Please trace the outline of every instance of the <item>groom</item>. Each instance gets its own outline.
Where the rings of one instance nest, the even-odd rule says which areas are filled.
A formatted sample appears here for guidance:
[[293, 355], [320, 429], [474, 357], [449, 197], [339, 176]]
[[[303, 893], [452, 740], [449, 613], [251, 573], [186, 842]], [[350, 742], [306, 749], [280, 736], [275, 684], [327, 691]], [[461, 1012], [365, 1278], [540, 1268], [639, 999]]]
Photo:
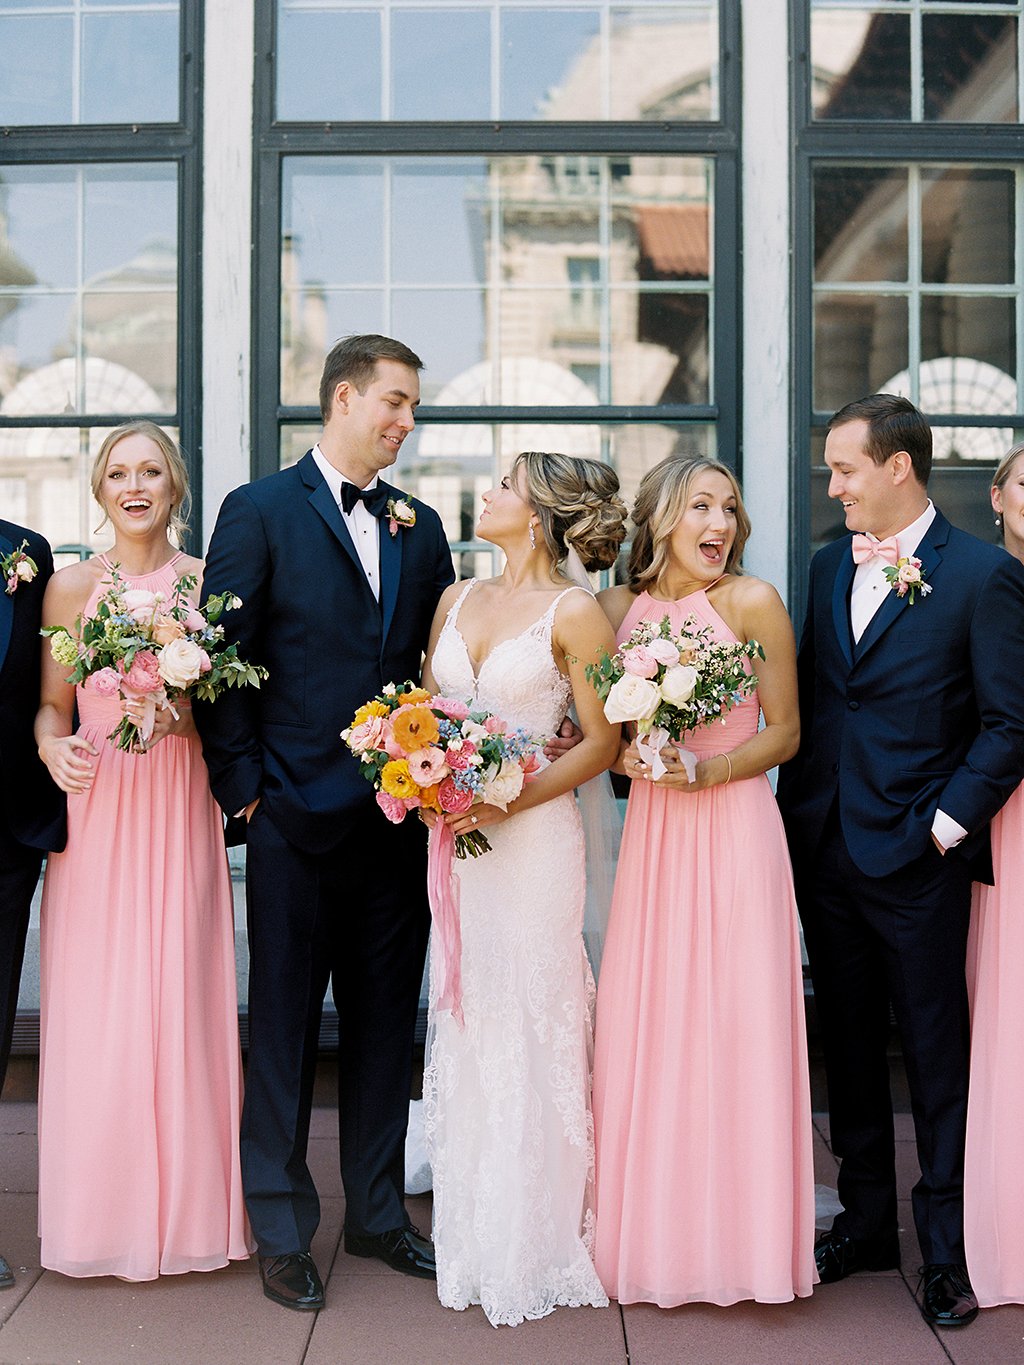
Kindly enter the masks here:
[[[221, 509], [207, 555], [206, 591], [237, 593], [243, 605], [223, 618], [242, 655], [266, 664], [270, 676], [261, 688], [232, 691], [196, 713], [214, 793], [226, 813], [246, 817], [250, 1037], [241, 1138], [243, 1184], [266, 1296], [287, 1307], [308, 1310], [323, 1306], [323, 1286], [309, 1250], [319, 1219], [319, 1200], [305, 1159], [323, 999], [329, 981], [339, 1016], [339, 1111], [341, 1168], [346, 1197], [345, 1248], [350, 1254], [378, 1258], [406, 1274], [433, 1276], [433, 1248], [410, 1224], [404, 1206], [404, 1145], [410, 1096], [413, 1034], [428, 931], [425, 840], [419, 821], [389, 825], [340, 737], [358, 707], [388, 682], [418, 677], [437, 600], [454, 575], [446, 538], [437, 513], [380, 480], [414, 426], [422, 361], [399, 341], [368, 334], [344, 338], [327, 356], [319, 389], [323, 428], [319, 443], [294, 466], [230, 493]], [[400, 498], [416, 513], [396, 519], [389, 505]]]
[[[0, 557], [7, 572], [0, 574], [0, 1084], [2, 1088], [9, 1060], [32, 897], [37, 884], [44, 851], [63, 849], [66, 837], [65, 800], [38, 757], [32, 730], [40, 701], [41, 612], [44, 589], [54, 570], [50, 547], [39, 534], [0, 519]], [[16, 1280], [6, 1260], [0, 1255], [0, 1288], [12, 1287]]]
[[972, 877], [992, 880], [987, 824], [1024, 775], [1024, 568], [1005, 552], [952, 527], [927, 497], [932, 433], [918, 410], [904, 398], [880, 393], [845, 406], [831, 420], [824, 455], [831, 474], [828, 495], [841, 503], [851, 533], [817, 553], [811, 565], [809, 600], [799, 659], [802, 746], [780, 775], [779, 798], [790, 842], [824, 1048], [832, 1147], [841, 1160], [837, 1186], [843, 1210], [814, 1247], [821, 1282], [899, 1265], [894, 1133], [886, 1052], [890, 1003], [899, 1026], [911, 1095], [921, 1176], [913, 1192], [913, 1212], [924, 1263], [922, 1314], [932, 1325], [954, 1327], [972, 1322], [978, 1308], [964, 1265], [962, 1189], [969, 1045], [965, 958]]

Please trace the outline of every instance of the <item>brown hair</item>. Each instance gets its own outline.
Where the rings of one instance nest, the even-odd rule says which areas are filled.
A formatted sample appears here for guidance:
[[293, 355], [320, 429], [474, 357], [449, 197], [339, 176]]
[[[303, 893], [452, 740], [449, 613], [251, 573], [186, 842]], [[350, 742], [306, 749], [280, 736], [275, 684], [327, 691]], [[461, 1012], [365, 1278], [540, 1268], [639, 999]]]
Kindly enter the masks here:
[[392, 360], [417, 372], [424, 368], [422, 360], [408, 347], [399, 341], [376, 334], [349, 335], [336, 343], [326, 357], [319, 387], [319, 400], [322, 419], [325, 425], [330, 417], [335, 389], [340, 382], [349, 381], [361, 394], [373, 380], [379, 360]]
[[652, 468], [641, 480], [632, 514], [636, 530], [632, 543], [628, 564], [629, 586], [637, 594], [658, 582], [668, 566], [671, 554], [671, 536], [682, 517], [695, 479], [705, 473], [716, 473], [726, 477], [736, 501], [736, 532], [723, 572], [739, 573], [743, 551], [751, 531], [751, 523], [743, 503], [740, 487], [733, 471], [720, 461], [706, 458], [682, 458], [671, 456]]
[[614, 564], [625, 536], [626, 506], [618, 495], [620, 481], [611, 466], [599, 461], [557, 453], [530, 451], [519, 453], [512, 465], [511, 478], [521, 469], [524, 476], [526, 498], [536, 513], [546, 546], [555, 565], [564, 560], [570, 549], [575, 549], [587, 571], [610, 567]]
[[909, 453], [914, 474], [921, 485], [926, 488], [932, 465], [932, 432], [921, 412], [907, 398], [880, 392], [849, 403], [835, 413], [828, 424], [829, 431], [854, 421], [864, 421], [869, 425], [864, 450], [876, 464], [883, 465], [897, 450]]
[[109, 455], [117, 444], [126, 437], [137, 434], [149, 438], [158, 446], [166, 460], [172, 489], [172, 503], [168, 526], [179, 546], [183, 543], [191, 498], [187, 468], [177, 442], [158, 425], [148, 420], [136, 420], [125, 423], [110, 431], [102, 443], [94, 460], [91, 473], [91, 492], [105, 515], [96, 530], [100, 530], [108, 519], [101, 494], [104, 476]]

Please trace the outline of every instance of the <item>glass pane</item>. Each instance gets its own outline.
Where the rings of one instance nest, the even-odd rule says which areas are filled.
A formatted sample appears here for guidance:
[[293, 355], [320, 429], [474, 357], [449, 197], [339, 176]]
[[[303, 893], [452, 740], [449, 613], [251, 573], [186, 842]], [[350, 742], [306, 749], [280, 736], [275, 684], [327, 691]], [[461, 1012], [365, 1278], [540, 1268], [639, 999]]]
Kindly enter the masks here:
[[814, 305], [814, 409], [831, 413], [848, 402], [867, 394], [889, 389], [890, 377], [907, 367], [908, 359], [908, 304], [905, 298], [874, 295], [829, 293], [816, 295]]
[[377, 120], [381, 118], [381, 15], [367, 11], [303, 11], [284, 0], [278, 6], [276, 65], [276, 115], [279, 120], [309, 121], [330, 120]]
[[490, 14], [485, 10], [430, 9], [392, 12], [392, 117], [401, 120], [483, 120], [491, 116]]
[[910, 15], [844, 9], [840, 11], [815, 11], [811, 18], [812, 104], [814, 117], [821, 119], [910, 119], [911, 113], [910, 50]]
[[513, 119], [587, 120], [606, 117], [602, 95], [604, 84], [600, 38], [600, 15], [598, 10], [533, 9], [526, 11], [506, 10], [501, 17], [501, 81], [500, 118]]
[[717, 66], [718, 28], [716, 7], [686, 8], [663, 5], [635, 5], [611, 10], [610, 71], [610, 114], [611, 119], [706, 120], [717, 119]]
[[638, 293], [615, 291], [611, 300], [611, 387], [613, 404], [709, 403], [709, 298], [706, 294]]
[[471, 388], [478, 381], [480, 369], [489, 370], [485, 343], [485, 296], [482, 290], [396, 290], [392, 294], [391, 323], [393, 334], [403, 339], [424, 360], [426, 368], [421, 377], [422, 402], [450, 405], [473, 400], [452, 396], [451, 389], [456, 380], [463, 388]]
[[30, 166], [2, 166], [0, 170], [0, 221], [4, 221], [6, 232], [0, 239], [0, 285], [44, 284], [50, 286], [73, 285], [77, 278], [77, 196], [78, 172], [69, 168]]
[[177, 121], [179, 114], [179, 17], [176, 9], [156, 13], [85, 15], [82, 21], [82, 82], [81, 121], [89, 123], [137, 123]]
[[[925, 377], [925, 362], [948, 358], [957, 362], [942, 377], [941, 384], [948, 404], [942, 407], [933, 399], [926, 404], [932, 411], [1015, 411], [1014, 406], [982, 409], [967, 406], [976, 385], [987, 391], [1004, 385], [1006, 394], [1017, 398], [1014, 377], [1016, 370], [1015, 302], [1013, 298], [992, 298], [943, 295], [923, 297], [921, 301], [921, 336], [922, 384]], [[992, 366], [998, 375], [987, 373]], [[922, 405], [927, 402], [922, 389]]]
[[103, 287], [131, 287], [159, 282], [173, 285], [177, 270], [177, 171], [174, 165], [84, 169], [84, 210], [83, 271], [86, 281], [94, 285], [102, 279]]
[[65, 358], [74, 355], [78, 313], [75, 293], [12, 293], [0, 295], [0, 414], [25, 416], [40, 413], [58, 413], [77, 410], [77, 385], [74, 361]]
[[1017, 20], [999, 15], [957, 14], [935, 14], [922, 17], [922, 62], [924, 81], [924, 111], [926, 119], [965, 122], [997, 123], [1017, 120], [1018, 114], [1017, 87]]
[[286, 158], [283, 163], [282, 204], [283, 236], [282, 279], [286, 286], [292, 283], [325, 285], [379, 282], [384, 278], [384, 166], [380, 160], [309, 158]]
[[905, 281], [908, 273], [908, 176], [906, 168], [890, 169], [824, 166], [816, 169], [813, 182], [815, 282]]
[[1014, 279], [1014, 250], [1015, 220], [1013, 171], [970, 168], [922, 170], [922, 280], [928, 283], [1012, 283]]
[[[86, 411], [120, 411], [141, 408], [142, 384], [149, 388], [150, 411], [172, 411], [176, 408], [177, 310], [176, 293], [172, 291], [145, 293], [86, 293], [83, 305], [83, 341], [87, 367], [96, 364], [95, 383], [86, 392]], [[138, 395], [129, 405], [122, 396], [131, 391]]]
[[429, 158], [418, 161], [399, 161], [394, 164], [391, 201], [392, 267], [394, 280], [407, 283], [476, 283], [482, 281], [485, 265], [485, 245], [487, 228], [488, 180], [487, 162], [467, 159], [449, 162]]
[[73, 25], [70, 15], [52, 16], [0, 15], [0, 124], [18, 125], [69, 124], [73, 116], [72, 85], [73, 51]]
[[286, 404], [316, 404], [320, 377], [325, 356], [336, 340], [349, 334], [387, 333], [384, 294], [379, 290], [326, 290], [313, 284], [307, 288], [286, 289], [282, 295], [281, 370], [281, 401]]

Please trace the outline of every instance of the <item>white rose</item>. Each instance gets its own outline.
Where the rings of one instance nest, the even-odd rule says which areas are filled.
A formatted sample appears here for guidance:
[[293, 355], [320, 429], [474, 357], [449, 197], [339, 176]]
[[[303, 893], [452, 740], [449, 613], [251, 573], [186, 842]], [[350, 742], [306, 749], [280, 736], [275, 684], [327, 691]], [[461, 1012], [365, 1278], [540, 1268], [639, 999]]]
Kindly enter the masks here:
[[650, 655], [658, 664], [671, 666], [679, 663], [679, 650], [676, 644], [666, 638], [655, 638], [645, 647]]
[[489, 732], [481, 725], [467, 718], [461, 724], [461, 733], [463, 741], [470, 741], [479, 748], [489, 737]]
[[523, 771], [518, 762], [509, 760], [504, 762], [496, 774], [491, 778], [484, 781], [481, 794], [485, 803], [500, 807], [503, 810], [507, 810], [508, 803], [516, 799], [522, 790], [524, 779]]
[[648, 719], [654, 714], [661, 702], [661, 693], [657, 684], [650, 680], [626, 673], [622, 678], [612, 685], [604, 704], [604, 714], [611, 723], [637, 722]]
[[692, 699], [698, 677], [697, 671], [692, 665], [680, 665], [668, 670], [664, 676], [660, 685], [661, 695], [668, 704], [674, 706], [682, 706]]
[[197, 680], [200, 675], [205, 657], [204, 651], [194, 641], [187, 639], [179, 639], [166, 644], [158, 653], [158, 667], [161, 678], [171, 688], [184, 688]]
[[31, 562], [26, 559], [22, 559], [17, 563], [15, 571], [18, 578], [27, 583], [32, 582], [35, 576], [36, 571]]

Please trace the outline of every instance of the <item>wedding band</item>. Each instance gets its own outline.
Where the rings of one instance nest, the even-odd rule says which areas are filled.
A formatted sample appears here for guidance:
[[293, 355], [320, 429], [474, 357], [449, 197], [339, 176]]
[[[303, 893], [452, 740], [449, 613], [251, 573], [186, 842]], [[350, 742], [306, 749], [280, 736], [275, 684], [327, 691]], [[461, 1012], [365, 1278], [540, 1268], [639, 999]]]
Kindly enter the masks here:
[[478, 823], [478, 818], [475, 814], [471, 816], [471, 823], [475, 825]]

